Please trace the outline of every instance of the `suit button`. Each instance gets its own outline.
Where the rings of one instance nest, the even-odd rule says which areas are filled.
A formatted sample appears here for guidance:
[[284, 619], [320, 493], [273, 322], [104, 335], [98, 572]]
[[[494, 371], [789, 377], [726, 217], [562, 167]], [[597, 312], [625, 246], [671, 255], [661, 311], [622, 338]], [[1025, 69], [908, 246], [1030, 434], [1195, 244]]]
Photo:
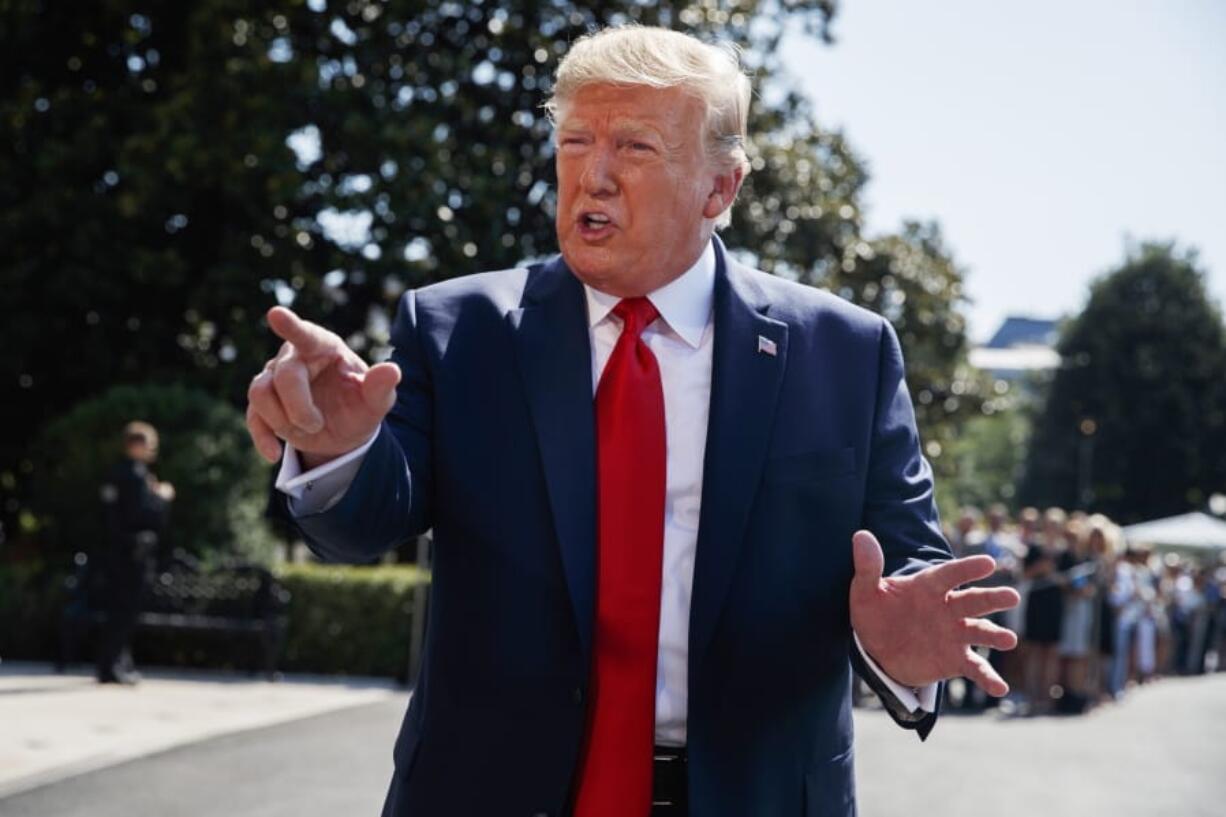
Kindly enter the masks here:
[[573, 691], [573, 699], [576, 705], [582, 705], [584, 698], [583, 688], [580, 686], [576, 686]]

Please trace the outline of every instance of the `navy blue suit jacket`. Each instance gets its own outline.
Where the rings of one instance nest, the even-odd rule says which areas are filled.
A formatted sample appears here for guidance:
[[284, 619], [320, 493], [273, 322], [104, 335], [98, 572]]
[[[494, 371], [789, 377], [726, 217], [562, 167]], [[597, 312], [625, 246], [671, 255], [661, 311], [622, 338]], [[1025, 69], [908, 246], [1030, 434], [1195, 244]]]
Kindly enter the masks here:
[[[565, 816], [584, 731], [591, 654], [595, 579], [595, 447], [589, 335], [583, 286], [560, 259], [530, 267], [466, 276], [405, 294], [392, 329], [393, 359], [404, 372], [396, 402], [348, 491], [332, 509], [298, 519], [316, 553], [333, 560], [367, 560], [411, 536], [433, 528], [434, 576], [422, 672], [394, 750], [395, 772], [384, 813], [398, 817]], [[827, 293], [750, 269], [728, 258], [717, 239], [712, 387], [690, 623], [688, 722], [690, 813], [696, 817], [853, 815], [855, 808], [852, 750], [849, 590], [852, 533], [863, 526], [877, 533], [885, 551], [887, 572], [912, 571], [950, 556], [938, 527], [930, 469], [921, 454], [898, 341], [887, 321]], [[936, 716], [905, 724], [925, 735]], [[775, 342], [776, 355], [759, 352], [759, 337]]]

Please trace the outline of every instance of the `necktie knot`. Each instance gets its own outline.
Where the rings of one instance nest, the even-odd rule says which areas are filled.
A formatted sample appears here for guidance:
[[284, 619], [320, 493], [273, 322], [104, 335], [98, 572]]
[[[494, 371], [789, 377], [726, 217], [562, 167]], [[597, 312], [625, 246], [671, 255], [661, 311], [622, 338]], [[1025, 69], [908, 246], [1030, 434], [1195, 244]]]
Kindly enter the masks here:
[[659, 315], [658, 311], [647, 297], [636, 297], [621, 300], [613, 309], [613, 313], [623, 321], [623, 333], [629, 333], [631, 337], [637, 338], [645, 328], [653, 322]]

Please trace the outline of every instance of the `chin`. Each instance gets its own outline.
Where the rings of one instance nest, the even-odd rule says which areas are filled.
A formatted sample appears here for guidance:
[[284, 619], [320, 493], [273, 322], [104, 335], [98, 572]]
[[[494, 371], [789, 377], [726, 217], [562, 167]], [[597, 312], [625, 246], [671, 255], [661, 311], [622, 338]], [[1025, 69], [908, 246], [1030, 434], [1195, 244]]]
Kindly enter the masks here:
[[581, 281], [599, 289], [605, 289], [609, 281], [616, 276], [622, 265], [617, 262], [615, 255], [607, 248], [587, 245], [580, 241], [562, 243], [562, 255], [569, 268]]

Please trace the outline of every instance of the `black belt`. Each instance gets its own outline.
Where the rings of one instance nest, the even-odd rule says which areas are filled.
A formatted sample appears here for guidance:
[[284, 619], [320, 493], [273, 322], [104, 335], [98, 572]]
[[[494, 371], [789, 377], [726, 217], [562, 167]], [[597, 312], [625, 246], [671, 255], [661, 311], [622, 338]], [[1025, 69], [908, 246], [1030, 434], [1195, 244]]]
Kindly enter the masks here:
[[652, 811], [653, 817], [685, 817], [688, 810], [687, 755], [684, 747], [670, 747], [658, 746], [654, 748]]

